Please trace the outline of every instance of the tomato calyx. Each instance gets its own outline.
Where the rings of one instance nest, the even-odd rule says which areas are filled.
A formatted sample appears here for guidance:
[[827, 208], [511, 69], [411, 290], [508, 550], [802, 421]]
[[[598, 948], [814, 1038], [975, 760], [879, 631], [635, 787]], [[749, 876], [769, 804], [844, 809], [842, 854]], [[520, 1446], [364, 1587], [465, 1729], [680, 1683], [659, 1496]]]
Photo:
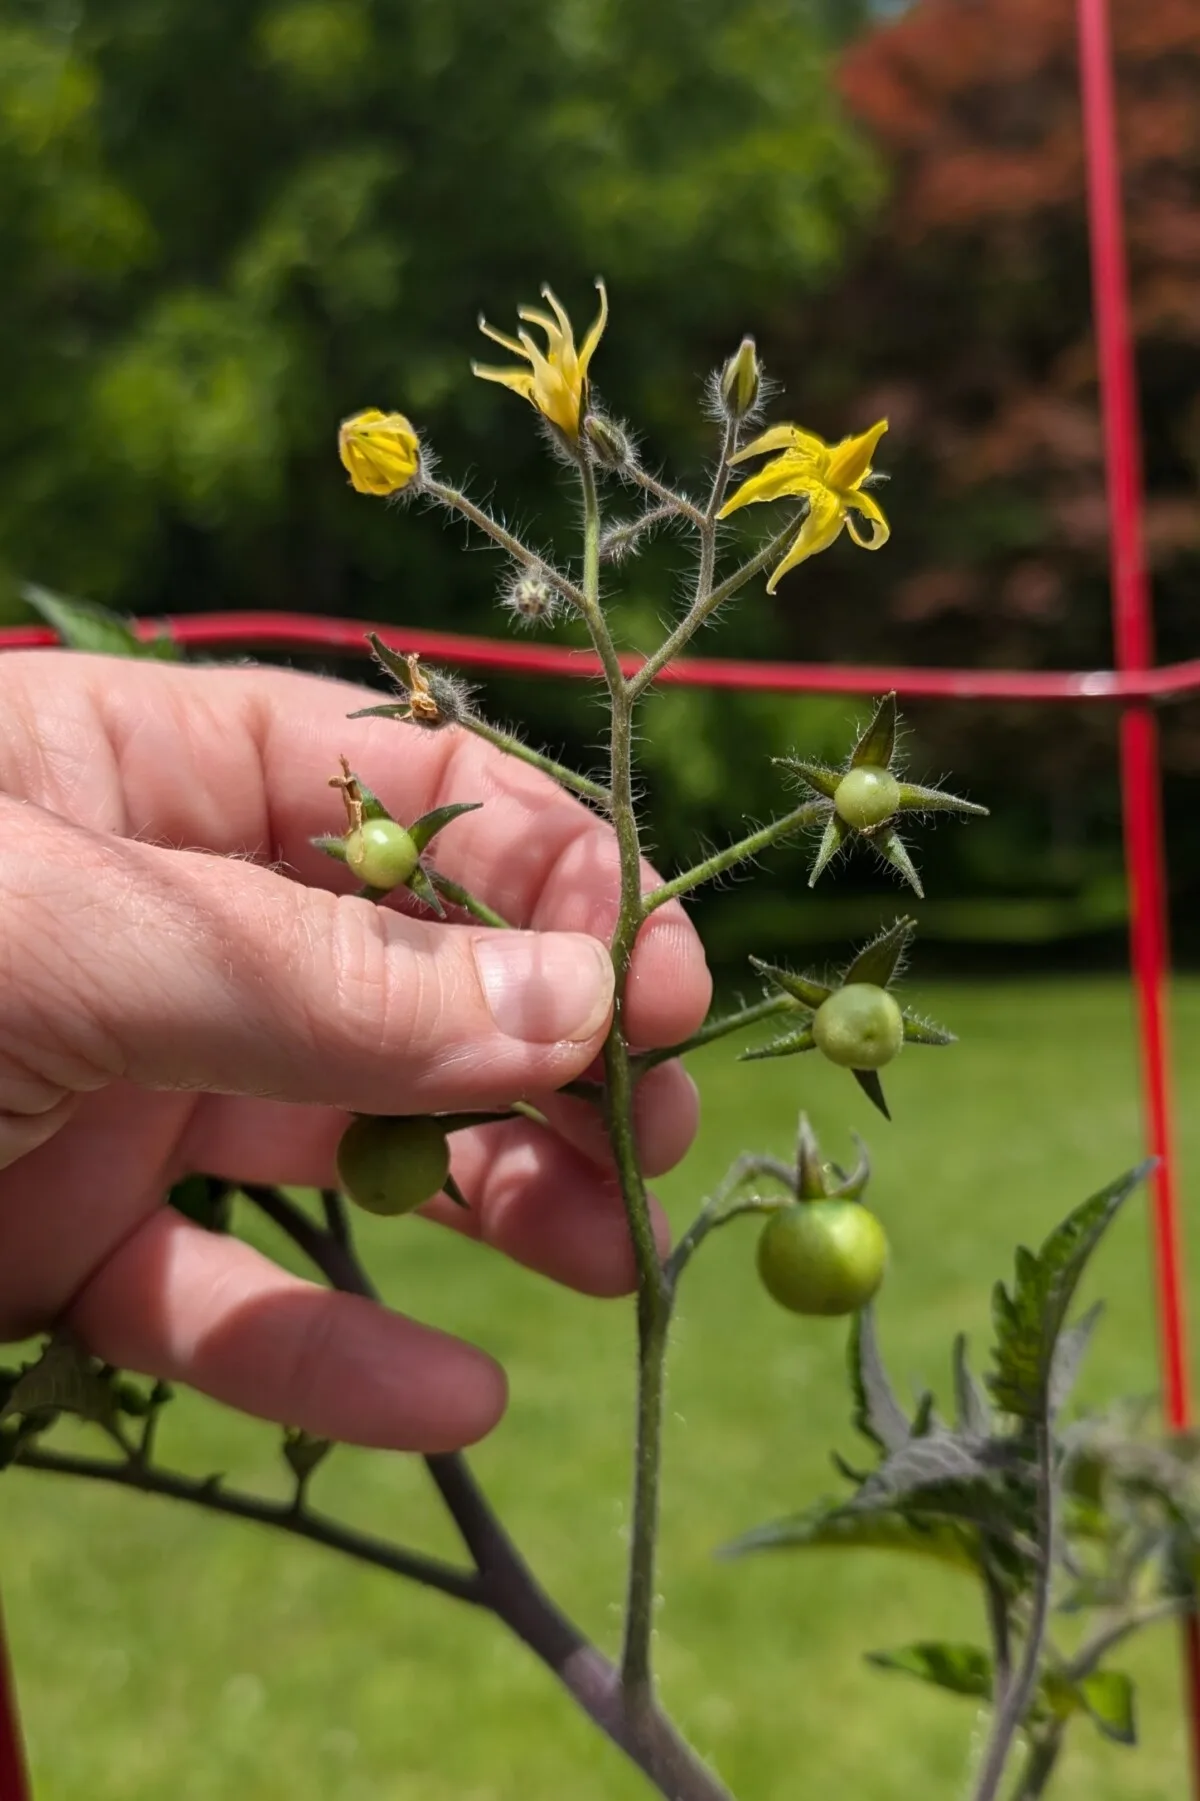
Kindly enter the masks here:
[[463, 891], [421, 860], [433, 837], [459, 816], [478, 809], [482, 803], [454, 803], [423, 814], [407, 828], [395, 820], [343, 757], [341, 774], [330, 779], [330, 786], [341, 791], [346, 811], [346, 831], [341, 835], [320, 835], [311, 840], [315, 848], [344, 863], [363, 881], [362, 896], [376, 901], [402, 886], [426, 904], [440, 919], [446, 917], [439, 890], [461, 899]]
[[924, 888], [896, 824], [902, 815], [949, 812], [964, 816], [984, 816], [989, 810], [938, 788], [908, 782], [900, 776], [897, 749], [899, 720], [894, 691], [881, 699], [841, 768], [792, 756], [776, 760], [808, 790], [818, 796], [817, 807], [825, 828], [808, 878], [812, 887], [837, 854], [851, 842], [861, 841], [898, 872], [920, 898]]
[[781, 998], [793, 1004], [786, 1011], [793, 1016], [781, 1036], [742, 1054], [742, 1061], [789, 1055], [817, 1049], [834, 1064], [848, 1069], [878, 1111], [891, 1118], [877, 1072], [895, 1057], [904, 1044], [945, 1045], [954, 1042], [954, 1034], [900, 1005], [889, 991], [903, 963], [915, 930], [915, 920], [903, 916], [859, 951], [838, 980], [790, 971], [752, 957], [750, 962]]

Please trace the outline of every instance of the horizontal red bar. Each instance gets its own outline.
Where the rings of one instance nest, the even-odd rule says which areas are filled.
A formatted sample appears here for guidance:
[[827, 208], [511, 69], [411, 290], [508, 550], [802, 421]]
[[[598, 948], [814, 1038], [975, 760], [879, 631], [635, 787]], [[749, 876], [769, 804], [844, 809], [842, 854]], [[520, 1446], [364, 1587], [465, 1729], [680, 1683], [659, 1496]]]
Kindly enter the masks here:
[[[1145, 671], [1026, 671], [850, 666], [685, 657], [669, 665], [658, 678], [661, 682], [724, 689], [793, 693], [877, 694], [893, 690], [909, 698], [1082, 703], [1177, 699], [1200, 691], [1200, 658]], [[135, 621], [138, 634], [148, 638], [166, 630], [183, 646], [206, 650], [264, 649], [366, 655], [365, 633], [373, 630], [398, 649], [462, 667], [504, 673], [592, 678], [601, 672], [595, 653], [556, 646], [523, 644], [361, 621], [276, 613], [243, 612]], [[48, 627], [25, 626], [0, 629], [0, 649], [47, 647], [58, 641]], [[620, 659], [626, 674], [636, 673], [643, 660], [635, 654]]]

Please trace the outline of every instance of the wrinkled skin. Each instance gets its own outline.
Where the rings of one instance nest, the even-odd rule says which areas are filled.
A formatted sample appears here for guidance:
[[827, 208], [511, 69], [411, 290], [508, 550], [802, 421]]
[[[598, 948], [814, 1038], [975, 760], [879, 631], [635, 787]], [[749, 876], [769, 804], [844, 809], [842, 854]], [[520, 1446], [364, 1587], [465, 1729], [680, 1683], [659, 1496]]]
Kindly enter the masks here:
[[[6, 655], [0, 667], [0, 1334], [10, 1339], [65, 1321], [98, 1356], [127, 1368], [186, 1382], [246, 1411], [350, 1442], [404, 1449], [447, 1450], [486, 1434], [505, 1408], [504, 1373], [481, 1351], [374, 1304], [297, 1279], [239, 1241], [207, 1234], [162, 1204], [169, 1184], [195, 1170], [253, 1182], [330, 1185], [346, 1113], [480, 1109], [532, 1098], [552, 1120], [551, 1132], [521, 1120], [455, 1135], [453, 1174], [473, 1205], [468, 1215], [442, 1198], [425, 1211], [550, 1277], [595, 1296], [626, 1293], [634, 1282], [628, 1235], [602, 1131], [591, 1108], [552, 1092], [594, 1064], [611, 1016], [611, 971], [602, 946], [616, 917], [617, 853], [610, 828], [545, 778], [456, 729], [432, 733], [382, 720], [346, 720], [364, 696], [353, 686], [275, 670], [192, 668], [42, 652]], [[337, 828], [341, 802], [326, 786], [342, 754], [402, 820], [454, 799], [487, 803], [450, 826], [435, 845], [437, 864], [527, 931], [517, 936], [355, 899], [350, 872], [310, 847], [309, 836]], [[626, 1012], [631, 1039], [646, 1047], [676, 1042], [700, 1023], [711, 995], [701, 947], [677, 905], [655, 912], [637, 946]], [[696, 1127], [695, 1091], [679, 1065], [662, 1065], [639, 1088], [639, 1128], [647, 1173], [665, 1171], [684, 1153]]]

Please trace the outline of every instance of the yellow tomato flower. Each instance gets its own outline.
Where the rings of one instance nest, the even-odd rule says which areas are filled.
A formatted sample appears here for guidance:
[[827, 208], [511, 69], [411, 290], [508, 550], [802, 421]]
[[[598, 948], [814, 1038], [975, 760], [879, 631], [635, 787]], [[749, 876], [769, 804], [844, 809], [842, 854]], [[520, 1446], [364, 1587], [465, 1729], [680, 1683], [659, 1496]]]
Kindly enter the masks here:
[[420, 470], [420, 451], [418, 438], [409, 420], [400, 413], [384, 413], [378, 409], [367, 409], [343, 421], [338, 434], [339, 457], [349, 474], [352, 485], [358, 492], [382, 496], [394, 494], [406, 488]]
[[[871, 473], [871, 459], [888, 422], [882, 419], [867, 431], [830, 446], [818, 436], [794, 426], [780, 425], [762, 433], [731, 459], [734, 463], [775, 450], [781, 453], [742, 484], [717, 515], [723, 518], [744, 505], [786, 497], [807, 497], [810, 509], [789, 551], [770, 577], [766, 592], [773, 593], [785, 572], [833, 544], [845, 526], [858, 546], [873, 551], [885, 544], [891, 532], [882, 510], [862, 485]], [[869, 523], [870, 536], [863, 536], [853, 516], [856, 512]]]
[[502, 384], [528, 400], [546, 419], [572, 441], [579, 439], [581, 420], [586, 410], [589, 365], [606, 326], [608, 309], [604, 282], [596, 281], [601, 308], [577, 351], [570, 319], [551, 289], [545, 285], [540, 292], [552, 310], [552, 315], [536, 308], [518, 308], [519, 318], [540, 328], [548, 340], [544, 354], [524, 329], [514, 338], [491, 327], [481, 315], [478, 328], [487, 336], [527, 362], [529, 370], [497, 368], [472, 362], [472, 371], [477, 377]]

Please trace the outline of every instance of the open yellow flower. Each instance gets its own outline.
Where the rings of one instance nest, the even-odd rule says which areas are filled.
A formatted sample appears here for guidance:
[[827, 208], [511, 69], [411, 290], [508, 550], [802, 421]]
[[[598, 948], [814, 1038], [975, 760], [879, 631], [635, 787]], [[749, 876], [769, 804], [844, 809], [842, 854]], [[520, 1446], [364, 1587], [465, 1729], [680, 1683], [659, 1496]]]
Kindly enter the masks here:
[[[771, 575], [766, 591], [773, 593], [783, 575], [809, 557], [830, 547], [846, 526], [856, 545], [873, 551], [885, 544], [891, 532], [882, 510], [862, 485], [871, 473], [871, 459], [888, 422], [882, 419], [867, 431], [830, 446], [818, 436], [791, 425], [780, 425], [762, 433], [731, 459], [735, 463], [776, 450], [781, 453], [742, 484], [717, 515], [723, 518], [745, 505], [787, 497], [808, 498], [810, 509], [790, 550]], [[856, 513], [868, 522], [870, 535], [864, 536], [852, 515]]]
[[338, 434], [339, 457], [350, 475], [351, 484], [358, 492], [382, 496], [394, 494], [406, 488], [420, 470], [420, 450], [418, 438], [409, 420], [399, 413], [384, 413], [378, 409], [367, 409], [343, 421]]
[[514, 338], [491, 327], [481, 315], [478, 328], [487, 336], [530, 364], [529, 370], [497, 368], [472, 362], [472, 372], [483, 379], [496, 382], [525, 397], [538, 412], [572, 441], [578, 440], [587, 402], [588, 369], [607, 322], [607, 297], [603, 281], [597, 280], [601, 308], [577, 351], [570, 319], [548, 285], [540, 290], [553, 313], [534, 308], [518, 308], [518, 318], [542, 329], [548, 343], [544, 354], [524, 329]]

